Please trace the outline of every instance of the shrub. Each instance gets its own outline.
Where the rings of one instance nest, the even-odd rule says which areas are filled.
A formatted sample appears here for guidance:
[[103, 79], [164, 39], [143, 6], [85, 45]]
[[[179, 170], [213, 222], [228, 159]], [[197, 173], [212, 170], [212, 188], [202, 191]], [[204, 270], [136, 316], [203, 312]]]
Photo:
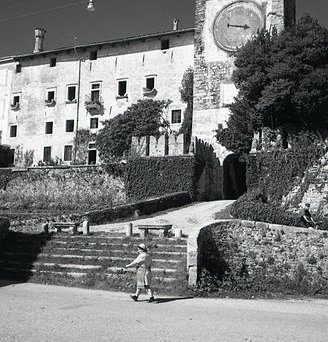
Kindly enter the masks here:
[[273, 204], [267, 202], [266, 196], [258, 191], [255, 190], [243, 195], [235, 202], [233, 204], [230, 211], [232, 215], [236, 218], [248, 220], [265, 222], [285, 225], [296, 226], [300, 224], [299, 219], [296, 215], [289, 213], [284, 209], [280, 207]]
[[188, 156], [180, 156], [176, 157], [151, 157], [131, 159], [127, 164], [126, 177], [127, 197], [133, 200], [138, 200], [178, 192], [188, 192], [192, 198], [194, 195], [194, 179], [196, 164], [194, 157]]
[[10, 146], [4, 145], [0, 145], [0, 167], [9, 167], [12, 162], [14, 158], [14, 154], [12, 150], [11, 151]]

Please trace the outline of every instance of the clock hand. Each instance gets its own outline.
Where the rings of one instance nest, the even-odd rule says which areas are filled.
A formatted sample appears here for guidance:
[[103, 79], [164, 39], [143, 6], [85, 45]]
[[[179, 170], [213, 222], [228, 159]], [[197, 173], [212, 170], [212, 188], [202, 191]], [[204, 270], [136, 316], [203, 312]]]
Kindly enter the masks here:
[[229, 24], [228, 22], [227, 27], [231, 27], [244, 28], [245, 30], [250, 28], [251, 27], [246, 24], [244, 25], [237, 25]]

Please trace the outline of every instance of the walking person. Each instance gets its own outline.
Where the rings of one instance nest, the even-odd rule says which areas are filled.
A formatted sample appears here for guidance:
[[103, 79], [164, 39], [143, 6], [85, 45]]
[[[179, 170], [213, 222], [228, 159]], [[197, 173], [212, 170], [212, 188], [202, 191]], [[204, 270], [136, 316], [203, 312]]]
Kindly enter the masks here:
[[136, 259], [125, 267], [128, 268], [136, 267], [137, 271], [137, 287], [135, 295], [129, 296], [135, 301], [137, 301], [141, 291], [144, 288], [147, 292], [149, 296], [149, 303], [153, 302], [154, 300], [153, 292], [151, 288], [151, 279], [152, 275], [151, 270], [152, 259], [146, 248], [145, 244], [141, 243], [138, 247], [138, 251], [139, 255]]

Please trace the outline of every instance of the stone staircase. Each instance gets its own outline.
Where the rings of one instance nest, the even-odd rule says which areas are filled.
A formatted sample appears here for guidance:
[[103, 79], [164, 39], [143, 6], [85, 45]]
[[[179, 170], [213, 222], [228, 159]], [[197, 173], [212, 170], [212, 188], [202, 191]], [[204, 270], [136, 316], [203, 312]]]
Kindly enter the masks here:
[[187, 248], [187, 240], [184, 238], [177, 240], [173, 238], [161, 238], [152, 236], [142, 239], [138, 236], [126, 238], [124, 234], [116, 232], [109, 233], [98, 232], [89, 236], [64, 233], [47, 235], [43, 233], [21, 233], [10, 231], [8, 236], [0, 244], [0, 278], [50, 284], [124, 291], [135, 291], [135, 269], [122, 270], [122, 268], [137, 256], [137, 245], [143, 242], [147, 245], [153, 258], [152, 272], [153, 276], [153, 289], [158, 293], [183, 294], [187, 288], [187, 266], [186, 262]]

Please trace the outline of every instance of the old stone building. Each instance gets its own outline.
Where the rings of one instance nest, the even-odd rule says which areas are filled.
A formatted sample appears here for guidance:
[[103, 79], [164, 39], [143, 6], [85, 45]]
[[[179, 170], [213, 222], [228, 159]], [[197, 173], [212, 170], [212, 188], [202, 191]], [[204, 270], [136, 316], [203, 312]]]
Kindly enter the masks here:
[[[193, 29], [178, 30], [174, 21], [174, 29], [170, 32], [78, 46], [49, 51], [43, 51], [45, 31], [41, 29], [35, 29], [35, 47], [33, 53], [0, 59], [0, 122], [2, 134], [2, 143], [10, 145], [16, 152], [16, 158], [28, 151], [34, 151], [34, 163], [43, 162], [59, 159], [64, 163], [71, 163], [73, 156], [73, 142], [77, 131], [83, 128], [95, 133], [102, 126], [102, 122], [124, 112], [130, 105], [140, 99], [149, 98], [172, 101], [164, 113], [172, 128], [178, 130], [182, 122], [185, 105], [180, 98], [179, 89], [183, 75], [187, 68], [193, 65]], [[88, 163], [97, 163], [97, 151], [92, 140], [89, 145]]]
[[[48, 161], [54, 158], [58, 158], [69, 164], [72, 159], [73, 143], [76, 132], [83, 127], [95, 133], [101, 126], [101, 121], [111, 118], [124, 111], [131, 104], [142, 98], [168, 99], [172, 101], [165, 114], [173, 130], [178, 130], [182, 121], [185, 104], [181, 102], [179, 90], [184, 72], [191, 65], [194, 69], [194, 90], [193, 137], [212, 145], [217, 156], [222, 164], [226, 160], [233, 162], [226, 169], [238, 167], [233, 157], [226, 158], [230, 153], [216, 142], [215, 131], [225, 126], [229, 113], [227, 105], [233, 101], [237, 91], [231, 80], [233, 68], [233, 52], [261, 29], [278, 30], [295, 22], [295, 0], [196, 0], [195, 21], [195, 29], [178, 30], [175, 20], [173, 30], [169, 32], [65, 48], [52, 51], [43, 51], [44, 30], [38, 28], [35, 32], [35, 47], [33, 53], [0, 59], [0, 122], [2, 134], [2, 143], [9, 144], [13, 149], [34, 151], [34, 161]], [[92, 141], [89, 145], [88, 163], [97, 162], [97, 151]]]

